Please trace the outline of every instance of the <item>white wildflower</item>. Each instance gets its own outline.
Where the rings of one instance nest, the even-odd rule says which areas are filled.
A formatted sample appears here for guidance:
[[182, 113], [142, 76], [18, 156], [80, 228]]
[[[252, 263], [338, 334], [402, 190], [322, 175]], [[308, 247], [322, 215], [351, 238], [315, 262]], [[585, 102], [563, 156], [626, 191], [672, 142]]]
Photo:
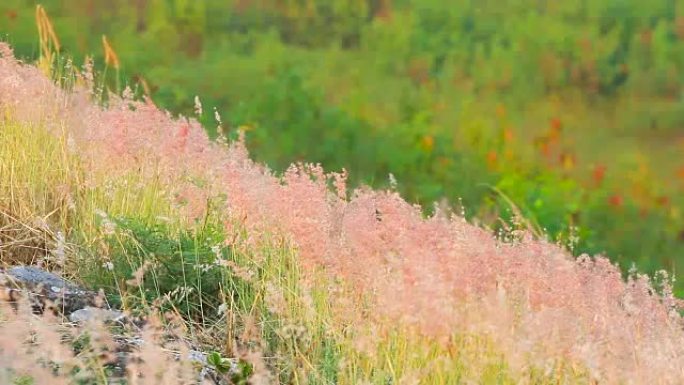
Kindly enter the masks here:
[[390, 187], [392, 190], [396, 190], [398, 185], [398, 183], [395, 177], [392, 173], [389, 173], [389, 181]]
[[113, 221], [106, 220], [102, 223], [103, 225], [103, 229], [105, 234], [108, 235], [113, 235], [116, 231], [116, 226]]
[[219, 244], [217, 244], [211, 247], [211, 249], [212, 251], [219, 260], [222, 257], [221, 252], [221, 245]]
[[215, 107], [214, 110], [214, 115], [215, 119], [219, 126], [221, 126], [222, 122], [221, 117], [217, 109]]
[[99, 209], [95, 209], [94, 211], [97, 216], [100, 217], [103, 230], [106, 235], [111, 235], [115, 233], [116, 231], [116, 225], [109, 217], [105, 212]]
[[134, 96], [134, 94], [130, 86], [126, 86], [122, 93], [122, 99], [125, 101], [129, 101], [133, 100]]
[[201, 102], [199, 98], [199, 96], [195, 96], [194, 100], [194, 104], [195, 112], [197, 116], [201, 116], [203, 111]]
[[217, 310], [217, 314], [220, 316], [224, 314], [227, 310], [227, 305], [226, 303], [222, 303], [218, 308]]

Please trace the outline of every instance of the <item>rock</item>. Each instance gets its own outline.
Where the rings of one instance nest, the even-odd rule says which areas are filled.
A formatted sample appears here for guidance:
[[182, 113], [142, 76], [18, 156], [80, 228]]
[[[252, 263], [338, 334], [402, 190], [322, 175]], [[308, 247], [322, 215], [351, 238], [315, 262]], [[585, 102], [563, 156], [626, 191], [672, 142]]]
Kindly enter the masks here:
[[[219, 374], [208, 362], [207, 358], [208, 354], [204, 352], [195, 350], [190, 350], [185, 358], [194, 364], [201, 367], [197, 379], [198, 383], [206, 383], [205, 379], [216, 385], [226, 385], [228, 384], [226, 376]], [[235, 370], [236, 364], [232, 359], [231, 364], [232, 370]], [[176, 359], [180, 359], [180, 356], [176, 356]]]
[[[195, 350], [190, 350], [188, 353], [186, 358], [190, 361], [199, 365], [204, 366], [208, 366], [207, 357], [207, 353]], [[181, 357], [176, 357], [179, 358]]]
[[[52, 310], [68, 316], [69, 321], [78, 324], [85, 324], [89, 321], [116, 322], [123, 326], [125, 335], [112, 334], [114, 349], [103, 355], [103, 364], [110, 370], [109, 377], [110, 383], [125, 383], [128, 364], [139, 360], [134, 353], [142, 348], [145, 342], [135, 331], [129, 335], [132, 330], [140, 330], [147, 321], [126, 316], [122, 311], [95, 307], [96, 293], [85, 289], [57, 275], [33, 266], [16, 266], [5, 270], [0, 270], [0, 294], [5, 287], [6, 299], [16, 304], [16, 302], [22, 294], [27, 296], [35, 313], [42, 313], [49, 303]], [[197, 350], [190, 350], [184, 358], [177, 352], [171, 352], [176, 360], [188, 360], [197, 370], [197, 383], [221, 385], [231, 384], [226, 375], [219, 374], [207, 361], [207, 353]], [[231, 360], [231, 373], [237, 369], [236, 360]]]
[[125, 317], [124, 313], [116, 310], [111, 310], [93, 307], [86, 307], [75, 311], [69, 315], [69, 321], [76, 323], [85, 323], [94, 320], [104, 322], [121, 322]]
[[[16, 266], [0, 273], [0, 282], [12, 292], [23, 292], [27, 294], [35, 312], [43, 313], [47, 302], [51, 303], [51, 308], [58, 313], [69, 314], [75, 311], [95, 304], [96, 293], [84, 289], [75, 284], [64, 279], [57, 275], [33, 266]], [[15, 299], [16, 295], [10, 294], [10, 299]]]

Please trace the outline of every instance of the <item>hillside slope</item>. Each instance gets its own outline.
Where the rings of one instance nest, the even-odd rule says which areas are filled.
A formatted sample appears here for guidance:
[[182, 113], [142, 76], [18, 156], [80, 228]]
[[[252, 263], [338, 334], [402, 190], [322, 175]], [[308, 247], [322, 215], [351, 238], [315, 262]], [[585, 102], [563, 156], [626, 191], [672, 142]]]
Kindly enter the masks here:
[[[110, 95], [106, 109], [93, 102], [91, 73], [74, 73], [69, 92], [57, 87], [35, 67], [16, 62], [8, 45], [0, 45], [0, 196], [2, 256], [4, 263], [40, 263], [61, 271], [93, 289], [102, 288], [109, 299], [131, 314], [175, 313], [184, 320], [189, 339], [243, 359], [255, 370], [250, 383], [404, 383], [449, 384], [472, 381], [483, 383], [681, 383], [684, 378], [684, 328], [666, 278], [653, 286], [647, 277], [634, 273], [624, 281], [618, 268], [602, 257], [573, 259], [564, 249], [515, 230], [498, 238], [445, 210], [425, 219], [420, 208], [406, 203], [396, 192], [359, 189], [349, 193], [345, 185], [346, 173], [327, 173], [317, 165], [292, 165], [282, 177], [251, 161], [242, 143], [212, 142], [196, 120], [174, 119], [150, 103]], [[5, 324], [0, 348], [5, 359], [19, 343]]]

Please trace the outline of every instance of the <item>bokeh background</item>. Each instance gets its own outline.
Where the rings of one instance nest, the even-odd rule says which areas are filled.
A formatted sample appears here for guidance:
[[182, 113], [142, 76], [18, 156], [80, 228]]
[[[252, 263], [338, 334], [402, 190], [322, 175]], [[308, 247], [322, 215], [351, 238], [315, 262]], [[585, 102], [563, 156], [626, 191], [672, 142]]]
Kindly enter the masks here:
[[[252, 156], [281, 172], [293, 161], [321, 162], [327, 170], [348, 169], [353, 185], [389, 186], [392, 173], [403, 196], [431, 210], [433, 202], [446, 201], [473, 221], [495, 229], [515, 224], [514, 214], [518, 211], [527, 219], [524, 225], [566, 245], [576, 253], [606, 253], [626, 270], [634, 264], [646, 273], [664, 269], [676, 275], [684, 266], [684, 100], [684, 1], [670, 0], [214, 0], [42, 0], [65, 54], [80, 66], [88, 55], [94, 58], [101, 82], [121, 91], [126, 84], [173, 113], [194, 116], [194, 97], [198, 95], [205, 111], [198, 117], [212, 135], [216, 134], [218, 111], [229, 136], [244, 128]], [[0, 5], [0, 39], [11, 42], [18, 56], [30, 62], [41, 54], [35, 19], [37, 1], [1, 0]], [[103, 34], [118, 58], [118, 64], [104, 57]], [[675, 283], [678, 294], [684, 294], [684, 283]]]

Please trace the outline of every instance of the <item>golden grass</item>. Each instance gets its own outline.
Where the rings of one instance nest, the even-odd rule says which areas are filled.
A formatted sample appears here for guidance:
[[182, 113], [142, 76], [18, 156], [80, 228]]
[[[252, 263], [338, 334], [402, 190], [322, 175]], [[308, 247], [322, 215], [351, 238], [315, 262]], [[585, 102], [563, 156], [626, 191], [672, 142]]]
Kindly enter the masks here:
[[38, 62], [38, 66], [46, 74], [50, 73], [52, 63], [61, 48], [59, 40], [45, 9], [42, 5], [37, 5], [35, 15], [39, 38], [40, 48], [40, 57]]

